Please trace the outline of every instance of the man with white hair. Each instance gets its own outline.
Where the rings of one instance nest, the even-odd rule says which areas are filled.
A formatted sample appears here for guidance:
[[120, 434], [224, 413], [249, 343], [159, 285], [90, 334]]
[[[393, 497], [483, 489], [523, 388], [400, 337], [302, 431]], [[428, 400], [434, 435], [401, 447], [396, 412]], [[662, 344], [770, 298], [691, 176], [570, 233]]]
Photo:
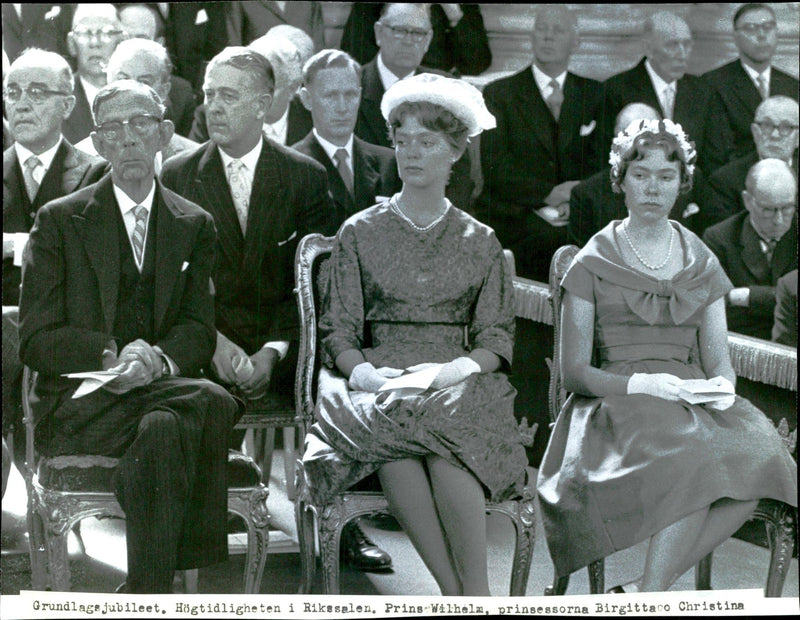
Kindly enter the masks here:
[[751, 127], [752, 136], [756, 146], [755, 151], [730, 162], [715, 171], [708, 179], [702, 201], [707, 222], [706, 225], [712, 225], [745, 209], [742, 196], [748, 171], [758, 161], [769, 158], [781, 159], [791, 166], [796, 174], [798, 170], [798, 145], [800, 138], [800, 108], [797, 101], [784, 95], [776, 95], [763, 100], [757, 109]]
[[[136, 38], [126, 40], [120, 43], [109, 60], [107, 74], [109, 83], [123, 79], [131, 79], [148, 85], [153, 88], [163, 102], [167, 102], [170, 89], [170, 64], [166, 49], [154, 41]], [[161, 166], [165, 160], [181, 151], [198, 147], [197, 143], [174, 132], [169, 143], [163, 151], [159, 151], [156, 156], [155, 167], [156, 174], [160, 174]], [[76, 147], [93, 155], [97, 154], [91, 136], [78, 143]]]
[[87, 137], [91, 131], [94, 124], [91, 113], [91, 107], [97, 92], [106, 84], [106, 66], [111, 55], [119, 42], [125, 38], [125, 32], [119, 19], [116, 8], [110, 4], [78, 4], [73, 15], [72, 29], [68, 35], [67, 42], [68, 48], [77, 65], [77, 78], [75, 82], [75, 105], [63, 128], [64, 136], [74, 144]]
[[689, 60], [693, 47], [692, 31], [684, 19], [670, 12], [660, 11], [649, 16], [644, 25], [645, 57], [633, 68], [608, 78], [603, 85], [604, 95], [600, 155], [608, 155], [613, 137], [613, 127], [616, 116], [625, 105], [635, 102], [645, 103], [659, 111], [660, 116], [680, 124], [696, 148], [702, 161], [704, 127], [707, 96], [707, 89], [700, 79], [687, 73]]
[[[302, 83], [302, 66], [298, 49], [288, 38], [269, 32], [251, 43], [247, 47], [267, 58], [273, 70], [274, 80], [274, 91], [272, 101], [264, 119], [263, 132], [266, 137], [281, 145], [290, 145], [302, 139], [310, 131], [313, 124], [310, 114], [296, 95]], [[206, 109], [203, 104], [196, 109], [194, 122], [189, 137], [198, 142], [204, 142], [209, 139], [206, 117]]]
[[776, 298], [776, 285], [779, 278], [797, 267], [797, 180], [791, 168], [785, 161], [772, 158], [759, 161], [749, 171], [746, 181], [746, 188], [742, 193], [746, 210], [730, 217], [707, 229], [702, 239], [717, 256], [734, 287], [726, 297], [729, 330], [768, 340], [771, 336]]

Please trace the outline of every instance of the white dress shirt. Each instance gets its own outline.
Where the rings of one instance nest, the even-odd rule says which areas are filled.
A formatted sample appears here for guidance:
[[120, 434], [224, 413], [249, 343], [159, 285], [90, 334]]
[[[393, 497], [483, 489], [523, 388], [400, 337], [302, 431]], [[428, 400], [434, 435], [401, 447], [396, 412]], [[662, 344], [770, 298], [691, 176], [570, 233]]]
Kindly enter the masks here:
[[392, 72], [384, 63], [379, 52], [377, 59], [377, 66], [380, 78], [385, 91], [389, 89], [394, 84], [402, 79], [405, 79], [414, 75], [414, 71], [413, 70], [405, 76], [399, 77]]
[[546, 103], [553, 91], [551, 85], [551, 81], [555, 79], [563, 94], [564, 88], [564, 84], [566, 79], [567, 71], [562, 72], [562, 73], [554, 78], [546, 74], [533, 63], [532, 66], [533, 77], [543, 99]]
[[153, 181], [152, 187], [143, 201], [139, 203], [134, 202], [124, 191], [115, 184], [113, 184], [113, 189], [118, 206], [122, 215], [126, 230], [128, 234], [128, 239], [135, 259], [136, 255], [133, 245], [132, 237], [135, 228], [136, 218], [133, 212], [133, 208], [140, 205], [144, 207], [148, 214], [148, 218], [145, 227], [141, 260], [142, 264], [137, 262], [137, 269], [141, 273], [146, 249], [147, 239], [147, 232], [149, 228], [149, 222], [155, 191], [155, 182]]
[[[658, 75], [652, 66], [649, 60], [645, 60], [645, 66], [649, 75], [654, 89], [658, 98], [661, 109], [667, 118], [673, 121], [674, 111], [674, 106], [677, 95], [677, 80], [668, 83]], [[664, 90], [668, 87], [672, 87], [672, 100], [668, 101], [665, 97]]]
[[[244, 166], [242, 173], [249, 181], [250, 187], [252, 187], [254, 179], [256, 166], [258, 162], [263, 146], [263, 141], [259, 140], [255, 148], [239, 158], [233, 158], [218, 147], [222, 162], [224, 172], [227, 180], [228, 174], [228, 165], [235, 159], [241, 161]], [[270, 348], [275, 350], [278, 354], [280, 361], [284, 358], [288, 351], [289, 345], [289, 341], [271, 341], [264, 344], [261, 348]]]
[[351, 134], [347, 142], [344, 146], [339, 146], [332, 143], [321, 137], [316, 128], [313, 128], [312, 130], [317, 141], [334, 164], [334, 167], [338, 167], [338, 163], [334, 157], [335, 153], [341, 148], [345, 149], [347, 153], [347, 165], [354, 177], [353, 162], [353, 134]]
[[282, 117], [274, 123], [263, 123], [263, 132], [266, 137], [282, 145], [286, 146], [288, 130], [288, 121], [289, 110], [288, 106]]
[[93, 103], [96, 96], [100, 89], [96, 87], [90, 83], [81, 76], [78, 76], [85, 92], [88, 103], [90, 110], [92, 109]]
[[758, 82], [759, 76], [763, 76], [766, 84], [766, 89], [769, 94], [769, 92], [771, 81], [771, 66], [768, 66], [761, 74], [747, 64], [742, 62], [742, 66], [747, 74], [751, 79], [756, 87], [759, 91], [759, 86]]

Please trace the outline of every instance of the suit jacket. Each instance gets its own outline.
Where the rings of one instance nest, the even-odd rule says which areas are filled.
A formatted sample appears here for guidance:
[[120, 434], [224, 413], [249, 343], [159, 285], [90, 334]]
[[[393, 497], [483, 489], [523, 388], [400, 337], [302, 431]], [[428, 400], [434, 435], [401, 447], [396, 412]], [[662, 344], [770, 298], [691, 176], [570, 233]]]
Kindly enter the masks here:
[[[654, 88], [643, 58], [639, 63], [630, 69], [607, 79], [603, 84], [602, 123], [602, 141], [599, 148], [599, 153], [607, 158], [614, 136], [614, 127], [617, 114], [628, 104], [638, 102], [644, 103], [654, 108], [663, 116], [665, 115]], [[705, 118], [708, 95], [707, 86], [696, 76], [685, 74], [677, 83], [672, 120], [681, 125], [691, 141], [693, 141], [700, 158], [704, 145]]]
[[[623, 194], [614, 193], [610, 182], [610, 168], [606, 168], [576, 185], [572, 190], [570, 197], [570, 209], [568, 230], [570, 241], [582, 247], [595, 234], [613, 220], [621, 220], [628, 216]], [[697, 234], [701, 233], [705, 220], [702, 214], [704, 207], [700, 207], [701, 211], [697, 212], [687, 209], [690, 203], [700, 203], [695, 197], [696, 193], [694, 187], [689, 193], [679, 195], [670, 213], [669, 218], [679, 222]], [[700, 169], [695, 170], [695, 183], [699, 182]]]
[[75, 80], [75, 87], [74, 94], [76, 98], [75, 106], [71, 114], [62, 125], [62, 130], [64, 137], [72, 143], [75, 144], [88, 137], [93, 128], [94, 124], [90, 106], [84, 89], [80, 80], [76, 73]]
[[376, 204], [376, 196], [391, 196], [402, 188], [393, 149], [370, 144], [354, 136], [353, 147], [353, 171], [355, 200], [347, 190], [336, 166], [315, 137], [312, 131], [303, 140], [294, 144], [292, 148], [317, 161], [326, 168], [330, 194], [336, 209], [336, 217], [337, 225], [355, 213]]
[[718, 257], [726, 273], [735, 287], [746, 287], [750, 289], [749, 308], [728, 306], [728, 326], [731, 331], [770, 340], [775, 306], [775, 289], [778, 278], [797, 267], [797, 214], [793, 218], [790, 230], [779, 240], [769, 264], [761, 248], [758, 236], [750, 223], [749, 212], [745, 211], [730, 217], [707, 229], [703, 235], [703, 240]]
[[191, 85], [187, 80], [175, 75], [171, 75], [170, 80], [171, 86], [167, 100], [165, 103], [166, 107], [165, 118], [172, 120], [175, 126], [175, 132], [182, 136], [188, 136], [191, 130], [196, 104], [195, 94]]
[[[287, 123], [287, 131], [286, 146], [291, 145], [303, 139], [313, 126], [313, 122], [310, 113], [302, 104], [299, 97], [295, 97], [290, 101], [289, 108], [289, 113]], [[196, 107], [191, 131], [188, 137], [198, 143], [202, 143], [209, 140], [206, 118], [205, 104], [201, 104]]]
[[308, 34], [314, 42], [315, 52], [325, 48], [324, 27], [321, 2], [287, 2], [283, 11], [276, 2], [260, 0], [262, 1], [239, 1], [226, 3], [226, 17], [229, 45], [236, 46], [247, 45], [267, 32], [271, 28], [277, 25], [288, 24], [299, 28]]
[[772, 340], [790, 346], [797, 347], [797, 300], [798, 270], [794, 269], [778, 279], [776, 287], [776, 300], [775, 319], [772, 331]]
[[[361, 79], [362, 95], [354, 134], [368, 143], [390, 148], [394, 147], [390, 140], [386, 122], [380, 111], [380, 104], [385, 91], [378, 69], [377, 56], [363, 66]], [[447, 197], [458, 207], [467, 211], [472, 211], [472, 192], [475, 182], [472, 170], [472, 157], [469, 146], [463, 155], [453, 166], [446, 192]], [[421, 66], [415, 71], [415, 75], [426, 72], [453, 77], [445, 72]]]
[[[113, 335], [120, 276], [120, 244], [129, 242], [119, 238], [117, 206], [110, 175], [97, 183], [49, 203], [39, 210], [30, 238], [23, 265], [23, 290], [20, 301], [20, 359], [40, 374], [35, 390], [39, 398], [34, 413], [37, 419], [53, 410], [77, 388], [76, 382], [59, 376], [64, 373], [95, 370], [102, 367], [102, 351]], [[155, 251], [154, 342], [180, 367], [182, 376], [194, 376], [211, 360], [215, 345], [213, 303], [209, 282], [214, 259], [215, 231], [211, 215], [158, 184], [156, 189], [157, 213], [155, 244], [145, 251]]]
[[[28, 233], [33, 225], [36, 213], [44, 204], [73, 192], [100, 179], [104, 171], [103, 160], [81, 152], [64, 139], [57, 150], [50, 167], [47, 171], [32, 203], [25, 188], [22, 170], [15, 148], [8, 148], [3, 155], [3, 231], [7, 233]], [[13, 258], [8, 258], [3, 260], [3, 305], [18, 305], [21, 270], [13, 265]]]
[[320, 164], [290, 149], [264, 139], [262, 151], [257, 164], [251, 195], [247, 231], [243, 236], [217, 145], [209, 141], [192, 151], [184, 151], [165, 163], [161, 173], [162, 182], [184, 197], [196, 203], [213, 215], [217, 229], [217, 261], [213, 274], [217, 329], [252, 355], [267, 342], [279, 340], [297, 341], [298, 335], [298, 319], [293, 295], [295, 250], [301, 238], [312, 231], [330, 235], [335, 231], [333, 208], [328, 195], [326, 173]]
[[67, 35], [71, 28], [73, 9], [71, 4], [52, 4], [22, 3], [21, 20], [11, 3], [2, 3], [2, 29], [3, 47], [12, 63], [25, 48], [35, 47], [55, 52], [69, 59], [67, 45]]
[[[429, 47], [422, 61], [424, 66], [456, 74], [477, 75], [488, 69], [492, 61], [492, 55], [479, 4], [459, 4], [464, 15], [453, 28], [439, 3], [430, 4], [431, 21], [433, 36]], [[377, 55], [379, 49], [375, 41], [374, 25], [378, 20], [384, 3], [364, 2], [357, 2], [353, 4], [343, 29], [340, 49], [351, 54], [360, 64], [365, 64]]]
[[[703, 155], [706, 170], [711, 172], [729, 162], [744, 156], [755, 149], [751, 128], [756, 109], [762, 100], [757, 88], [743, 67], [740, 59], [731, 62], [704, 74], [702, 78], [711, 95], [708, 104], [708, 109], [704, 116], [706, 120], [706, 136]], [[797, 101], [800, 84], [797, 79], [772, 66], [771, 70], [770, 95], [786, 95]]]
[[703, 209], [705, 213], [708, 227], [718, 223], [735, 214], [746, 209], [742, 197], [742, 192], [745, 188], [746, 176], [752, 166], [759, 161], [759, 155], [754, 151], [746, 155], [724, 165], [713, 172], [708, 178], [702, 190]]

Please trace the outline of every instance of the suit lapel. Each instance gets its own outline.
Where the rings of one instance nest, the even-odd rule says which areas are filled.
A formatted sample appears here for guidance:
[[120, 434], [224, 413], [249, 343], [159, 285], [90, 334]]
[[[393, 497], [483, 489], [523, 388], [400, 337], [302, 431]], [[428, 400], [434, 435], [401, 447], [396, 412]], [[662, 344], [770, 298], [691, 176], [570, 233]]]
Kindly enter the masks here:
[[[529, 111], [529, 118], [522, 121], [528, 128], [532, 129], [534, 134], [538, 137], [539, 141], [552, 156], [554, 156], [554, 130], [556, 126], [549, 108], [543, 98], [533, 76], [532, 69], [528, 68], [521, 75], [515, 95], [519, 103], [517, 109]], [[531, 119], [547, 119], [546, 122], [531, 122]]]
[[[347, 216], [355, 211], [355, 204], [353, 198], [347, 190], [337, 168], [313, 134], [309, 134], [308, 150], [312, 157], [326, 168], [330, 193], [336, 207], [339, 212], [338, 217], [339, 221], [343, 221]], [[354, 183], [357, 183], [357, 174], [354, 170]], [[354, 143], [354, 161], [355, 159], [355, 145]]]
[[574, 139], [579, 137], [580, 127], [584, 120], [583, 108], [584, 102], [584, 95], [574, 75], [568, 72], [564, 84], [564, 99], [559, 117], [558, 126], [558, 150], [564, 152], [568, 150]]
[[119, 259], [119, 243], [116, 211], [118, 207], [113, 191], [111, 177], [109, 176], [99, 181], [96, 188], [82, 213], [73, 215], [73, 222], [81, 237], [86, 252], [99, 284], [100, 296], [106, 331], [112, 333], [115, 319], [118, 293], [120, 264]]
[[371, 205], [374, 201], [376, 194], [376, 188], [380, 179], [380, 173], [374, 159], [366, 152], [358, 139], [354, 138], [353, 151], [355, 198], [354, 211], [362, 209], [362, 205]]
[[3, 182], [4, 186], [3, 197], [3, 227], [5, 232], [19, 232], [28, 231], [32, 223], [32, 217], [28, 214], [32, 212], [30, 200], [25, 189], [24, 179], [15, 148], [10, 147], [4, 154]]
[[749, 221], [749, 217], [745, 217], [742, 228], [740, 239], [741, 253], [743, 263], [758, 281], [763, 281], [768, 279], [769, 271], [769, 266], [760, 245], [758, 236]]
[[280, 207], [284, 204], [285, 183], [280, 183], [283, 172], [279, 158], [275, 156], [275, 150], [267, 140], [263, 140], [262, 150], [256, 167], [249, 208], [243, 260], [245, 265], [260, 265], [263, 254], [268, 245], [281, 241], [275, 237], [280, 235], [281, 228], [279, 224], [281, 218], [287, 215], [286, 211]]
[[[761, 102], [761, 97], [755, 85], [743, 67], [740, 61], [736, 61], [733, 76], [734, 80], [732, 80], [727, 89], [732, 95], [732, 97], [739, 99], [742, 103], [742, 111], [745, 112], [748, 118], [752, 118], [753, 113]], [[771, 88], [774, 81], [774, 77], [771, 81]]]
[[215, 220], [219, 245], [232, 265], [241, 265], [243, 237], [236, 210], [231, 197], [228, 183], [217, 147], [210, 141], [199, 163], [196, 183], [200, 184], [202, 189], [199, 193], [203, 194], [208, 198], [202, 203], [211, 212]]
[[797, 268], [797, 215], [795, 214], [790, 228], [779, 241], [775, 248], [771, 264], [772, 276], [772, 282], [776, 282], [778, 278], [793, 269]]
[[[636, 98], [642, 102], [656, 109], [665, 119], [666, 115], [661, 105], [661, 102], [645, 65], [646, 59], [642, 59], [636, 67], [635, 80], [639, 84], [634, 84], [634, 92], [636, 92]], [[676, 112], [673, 109], [673, 118]]]

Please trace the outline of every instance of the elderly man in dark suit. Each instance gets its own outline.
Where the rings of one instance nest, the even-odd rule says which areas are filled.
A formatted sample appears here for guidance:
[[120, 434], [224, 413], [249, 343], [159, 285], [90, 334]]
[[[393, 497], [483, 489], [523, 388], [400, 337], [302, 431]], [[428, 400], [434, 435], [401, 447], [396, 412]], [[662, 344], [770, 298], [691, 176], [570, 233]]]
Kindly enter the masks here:
[[275, 26], [286, 24], [300, 28], [312, 38], [316, 51], [325, 47], [324, 32], [325, 28], [322, 11], [322, 3], [310, 1], [293, 2], [257, 1], [248, 0], [225, 3], [227, 34], [230, 45], [248, 45], [256, 39], [262, 36]]
[[165, 163], [161, 177], [165, 185], [200, 205], [214, 216], [218, 232], [217, 261], [213, 276], [216, 293], [216, 346], [211, 369], [217, 379], [254, 400], [270, 392], [292, 404], [298, 321], [293, 291], [294, 254], [300, 238], [311, 232], [333, 233], [335, 226], [324, 167], [308, 158], [262, 137], [261, 128], [271, 102], [275, 82], [269, 60], [249, 48], [229, 47], [213, 58], [207, 69], [204, 90], [210, 141], [195, 150], [182, 152]]
[[[380, 108], [382, 98], [388, 88], [402, 79], [425, 72], [444, 73], [421, 66], [422, 59], [429, 47], [433, 36], [429, 6], [424, 4], [400, 3], [388, 3], [383, 6], [379, 20], [374, 25], [375, 38], [379, 49], [378, 54], [362, 68], [362, 96], [355, 132], [357, 136], [369, 143], [392, 148], [386, 123]], [[445, 194], [459, 208], [472, 212], [473, 192], [478, 176], [478, 151], [470, 144], [464, 156], [455, 163]]]
[[756, 150], [730, 162], [718, 169], [708, 178], [702, 191], [702, 203], [707, 225], [712, 225], [746, 209], [741, 193], [745, 188], [745, 180], [751, 167], [760, 160], [768, 158], [776, 158], [787, 162], [797, 174], [797, 152], [800, 133], [800, 109], [797, 101], [783, 95], [776, 95], [763, 100], [757, 107], [751, 130]]
[[547, 282], [550, 260], [555, 250], [567, 241], [566, 229], [569, 195], [572, 187], [598, 169], [593, 147], [599, 88], [599, 82], [568, 73], [569, 60], [579, 41], [575, 15], [562, 5], [542, 8], [537, 12], [532, 37], [534, 62], [519, 73], [490, 84], [484, 90], [487, 106], [497, 119], [497, 128], [485, 133], [481, 140], [481, 162], [485, 185], [476, 210], [478, 218], [494, 228], [501, 243], [515, 253], [518, 274]]
[[[37, 212], [45, 203], [68, 194], [99, 179], [103, 172], [103, 161], [76, 150], [61, 134], [62, 123], [69, 115], [74, 105], [72, 72], [65, 59], [54, 52], [32, 49], [23, 53], [4, 73], [4, 101], [9, 119], [10, 131], [16, 142], [3, 154], [3, 363], [2, 367], [3, 403], [3, 436], [12, 429], [21, 430], [21, 395], [20, 391], [22, 367], [18, 357], [17, 309], [20, 291], [22, 253]], [[15, 446], [18, 458], [23, 456], [22, 443]]]
[[93, 120], [91, 112], [93, 100], [99, 89], [106, 84], [106, 66], [110, 57], [117, 45], [126, 36], [115, 7], [110, 4], [78, 4], [73, 15], [72, 29], [68, 34], [67, 43], [70, 54], [74, 57], [77, 68], [77, 78], [75, 82], [75, 92], [76, 102], [71, 114], [63, 126], [64, 136], [74, 144], [90, 135], [93, 125]]
[[659, 111], [660, 115], [681, 125], [702, 158], [704, 139], [704, 126], [707, 96], [707, 88], [698, 77], [686, 73], [693, 46], [691, 30], [683, 19], [672, 13], [661, 11], [650, 16], [645, 22], [646, 56], [636, 65], [630, 69], [607, 79], [603, 86], [603, 100], [601, 154], [608, 155], [613, 137], [613, 128], [616, 116], [625, 105], [635, 102], [645, 103]]
[[[126, 515], [128, 573], [125, 585], [117, 590], [129, 593], [169, 593], [174, 571], [224, 561], [227, 557], [225, 472], [228, 434], [239, 412], [236, 401], [221, 387], [197, 376], [211, 358], [215, 343], [213, 298], [210, 283], [214, 257], [215, 233], [211, 215], [165, 188], [154, 178], [154, 154], [168, 143], [173, 129], [158, 95], [148, 86], [127, 79], [100, 89], [92, 107], [97, 126], [92, 134], [98, 151], [111, 164], [112, 172], [98, 183], [41, 207], [24, 256], [20, 316], [20, 355], [23, 362], [39, 373], [35, 388], [34, 412], [37, 446], [48, 455], [94, 454], [120, 458], [113, 477], [114, 491]], [[103, 369], [117, 375], [102, 387], [75, 400], [77, 381], [62, 375]]]
[[330, 192], [337, 210], [337, 223], [343, 222], [347, 217], [374, 204], [379, 196], [388, 197], [401, 189], [394, 150], [368, 143], [353, 135], [360, 99], [360, 66], [346, 53], [336, 50], [324, 50], [311, 58], [304, 68], [304, 86], [300, 92], [302, 102], [310, 112], [314, 123], [312, 131], [301, 141], [291, 147], [316, 160], [326, 168]]
[[68, 53], [67, 46], [67, 33], [71, 30], [72, 6], [68, 4], [26, 3], [3, 3], [2, 5], [2, 40], [3, 48], [8, 54], [11, 61], [15, 60], [25, 49], [33, 47], [55, 52], [66, 57]]
[[775, 306], [775, 286], [780, 277], [797, 267], [797, 218], [796, 214], [797, 180], [791, 168], [783, 160], [765, 159], [755, 164], [748, 174], [743, 199], [747, 210], [706, 229], [702, 239], [717, 256], [734, 287], [726, 297], [729, 329], [747, 335], [770, 340]]
[[708, 109], [704, 114], [706, 121], [706, 138], [704, 151], [698, 151], [700, 162], [708, 172], [712, 172], [729, 162], [747, 155], [756, 149], [750, 127], [758, 105], [769, 96], [784, 95], [797, 101], [800, 84], [797, 79], [771, 65], [778, 43], [778, 31], [775, 12], [769, 5], [757, 3], [747, 3], [738, 8], [733, 18], [733, 39], [740, 57], [701, 76], [711, 94]]

